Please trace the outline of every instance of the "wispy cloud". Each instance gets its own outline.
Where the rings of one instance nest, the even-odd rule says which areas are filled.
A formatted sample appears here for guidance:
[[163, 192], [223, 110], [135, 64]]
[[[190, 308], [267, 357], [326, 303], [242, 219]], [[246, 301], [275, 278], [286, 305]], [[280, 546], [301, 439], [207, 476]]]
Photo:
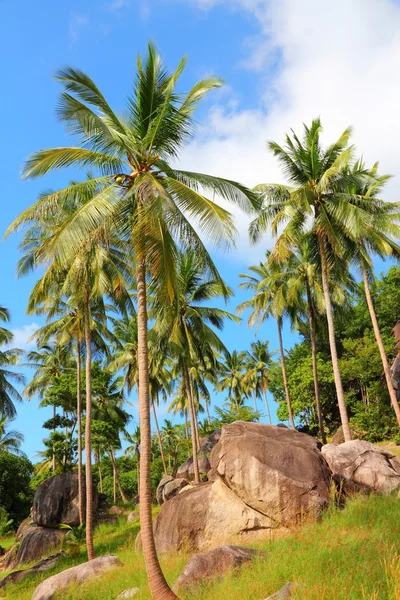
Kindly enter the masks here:
[[115, 12], [117, 13], [131, 4], [131, 0], [113, 0], [109, 5], [108, 7], [111, 12]]
[[25, 349], [29, 349], [35, 346], [35, 342], [29, 339], [40, 327], [37, 323], [33, 322], [20, 328], [15, 328], [11, 330], [14, 337], [10, 345], [11, 347], [16, 348]]
[[79, 40], [81, 32], [85, 28], [89, 25], [89, 19], [87, 15], [83, 14], [75, 14], [71, 16], [69, 24], [69, 38], [72, 45], [76, 44]]

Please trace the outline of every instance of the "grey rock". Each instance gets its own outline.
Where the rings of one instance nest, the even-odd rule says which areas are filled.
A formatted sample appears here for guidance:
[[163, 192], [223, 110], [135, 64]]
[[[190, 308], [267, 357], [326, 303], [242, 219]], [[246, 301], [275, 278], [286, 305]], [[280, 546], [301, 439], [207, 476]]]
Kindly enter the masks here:
[[139, 518], [139, 512], [136, 510], [133, 511], [128, 514], [127, 521], [127, 523], [130, 524], [135, 521], [135, 520]]
[[28, 569], [15, 571], [4, 577], [0, 581], [0, 588], [1, 588], [9, 584], [19, 583], [27, 577], [40, 573], [44, 572], [53, 568], [62, 554], [63, 553], [59, 552], [50, 556]]
[[265, 553], [252, 549], [231, 545], [226, 545], [214, 549], [208, 552], [195, 555], [189, 560], [180, 576], [174, 584], [174, 590], [177, 591], [183, 589], [193, 588], [199, 584], [217, 578], [222, 578], [231, 570], [239, 567], [254, 560], [258, 556]]
[[272, 595], [266, 598], [265, 600], [287, 600], [292, 598], [292, 592], [294, 592], [297, 587], [298, 586], [294, 583], [288, 582], [285, 586], [278, 591]]
[[156, 497], [158, 504], [162, 504], [164, 500], [163, 499], [163, 493], [165, 485], [170, 482], [174, 479], [171, 475], [164, 475], [159, 484], [158, 485], [156, 492]]
[[353, 489], [358, 488], [382, 494], [389, 494], [396, 490], [400, 490], [400, 475], [398, 459], [389, 452], [381, 451], [380, 448], [369, 442], [360, 440], [355, 440], [338, 445], [328, 444], [322, 447], [322, 453], [328, 464], [336, 480], [342, 481], [345, 488]]
[[183, 488], [187, 486], [189, 482], [186, 479], [178, 478], [168, 482], [164, 487], [163, 492], [163, 499], [165, 502], [180, 492]]
[[53, 600], [58, 592], [67, 588], [72, 585], [78, 586], [99, 576], [121, 565], [120, 561], [116, 556], [106, 555], [68, 569], [50, 577], [41, 583], [36, 589], [31, 600]]
[[131, 588], [126, 590], [125, 590], [118, 595], [116, 599], [117, 600], [129, 600], [138, 594], [140, 590], [139, 588]]
[[119, 515], [123, 514], [123, 509], [119, 507], [114, 505], [109, 510], [109, 514], [112, 515]]
[[[13, 569], [21, 565], [30, 563], [38, 560], [50, 552], [61, 548], [62, 542], [68, 530], [64, 529], [53, 529], [38, 526], [34, 527], [29, 527], [25, 532], [19, 543], [17, 550], [13, 552], [13, 556], [11, 560], [7, 565], [9, 569]], [[14, 550], [11, 548], [10, 553]]]
[[[221, 436], [221, 429], [218, 429], [206, 438], [201, 440], [200, 448], [198, 454], [198, 464], [200, 473], [206, 475], [210, 469], [210, 455], [212, 450], [219, 440]], [[194, 479], [193, 457], [191, 455], [179, 468], [176, 475], [177, 478], [183, 478], [189, 480], [189, 481]]]

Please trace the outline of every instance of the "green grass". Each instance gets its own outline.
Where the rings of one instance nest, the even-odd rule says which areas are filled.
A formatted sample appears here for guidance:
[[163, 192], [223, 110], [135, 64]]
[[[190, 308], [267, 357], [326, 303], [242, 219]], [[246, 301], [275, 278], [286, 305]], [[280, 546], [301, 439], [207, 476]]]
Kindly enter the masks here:
[[[297, 600], [400, 600], [400, 500], [395, 497], [366, 497], [361, 496], [350, 501], [343, 511], [333, 510], [326, 514], [320, 523], [307, 523], [283, 539], [254, 545], [267, 551], [269, 555], [237, 573], [228, 574], [222, 581], [197, 589], [195, 593], [180, 594], [181, 600], [262, 600], [291, 580], [301, 584], [296, 596]], [[97, 554], [111, 552], [119, 556], [124, 566], [103, 576], [100, 583], [96, 581], [61, 595], [59, 600], [114, 600], [121, 591], [129, 587], [140, 587], [137, 600], [151, 600], [147, 585], [142, 556], [134, 551], [134, 541], [140, 525], [136, 522], [128, 526], [123, 518], [116, 524], [104, 524], [97, 529], [95, 539]], [[29, 600], [35, 587], [45, 576], [41, 575], [6, 590], [2, 590], [0, 595], [8, 599]], [[188, 558], [183, 554], [162, 557], [162, 566], [170, 583], [174, 583]], [[49, 575], [85, 560], [83, 555], [74, 559], [63, 559]]]

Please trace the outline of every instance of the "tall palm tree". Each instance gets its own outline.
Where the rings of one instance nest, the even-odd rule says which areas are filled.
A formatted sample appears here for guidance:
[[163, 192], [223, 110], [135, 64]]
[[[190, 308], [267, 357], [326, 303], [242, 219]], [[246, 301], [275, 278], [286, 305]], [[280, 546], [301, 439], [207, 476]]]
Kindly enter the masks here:
[[315, 119], [310, 127], [304, 126], [304, 133], [301, 140], [294, 134], [286, 136], [286, 142], [284, 146], [269, 141], [269, 147], [280, 163], [290, 185], [274, 185], [264, 184], [257, 187], [264, 200], [264, 204], [258, 216], [250, 225], [250, 236], [253, 241], [257, 241], [271, 224], [273, 234], [277, 239], [273, 252], [273, 258], [278, 262], [285, 262], [305, 231], [310, 231], [315, 234], [321, 264], [323, 289], [335, 385], [345, 441], [351, 440], [351, 434], [339, 366], [329, 280], [330, 264], [336, 260], [347, 260], [349, 246], [357, 242], [358, 236], [373, 220], [374, 210], [368, 201], [349, 189], [349, 184], [353, 185], [365, 177], [365, 170], [361, 167], [357, 170], [348, 171], [354, 155], [354, 148], [348, 144], [352, 128], [347, 128], [336, 142], [325, 149], [321, 148], [320, 137], [322, 129], [320, 119]]
[[[16, 415], [15, 401], [19, 402], [23, 401], [21, 395], [12, 383], [23, 384], [25, 379], [22, 375], [9, 369], [17, 365], [23, 352], [19, 349], [4, 348], [5, 345], [9, 345], [12, 341], [13, 335], [11, 331], [5, 327], [0, 327], [0, 414], [9, 418], [14, 418]], [[0, 307], [0, 321], [7, 322], [10, 320], [10, 312], [4, 307]]]
[[[263, 396], [267, 413], [269, 424], [272, 424], [270, 409], [268, 401], [268, 389], [270, 380], [269, 375], [269, 371], [273, 362], [274, 351], [269, 351], [269, 341], [264, 341], [258, 340], [251, 343], [250, 350], [246, 354], [247, 371], [245, 375], [245, 379], [248, 378], [255, 380], [253, 386], [255, 398]], [[256, 400], [255, 402], [255, 409], [257, 412]]]
[[[93, 193], [101, 184], [101, 190], [60, 229], [46, 249], [47, 256], [57, 254], [66, 260], [77, 251], [88, 234], [105, 224], [118, 229], [119, 235], [130, 241], [135, 256], [138, 312], [138, 356], [140, 425], [142, 433], [141, 456], [140, 506], [143, 550], [152, 595], [157, 600], [176, 598], [166, 583], [158, 562], [152, 529], [152, 515], [150, 477], [151, 443], [147, 340], [147, 280], [158, 282], [157, 293], [173, 299], [177, 242], [184, 247], [190, 247], [204, 259], [215, 278], [219, 278], [215, 266], [189, 219], [194, 219], [200, 230], [216, 243], [232, 240], [234, 229], [231, 214], [204, 195], [208, 190], [248, 211], [258, 204], [253, 195], [242, 186], [233, 182], [196, 173], [173, 169], [170, 165], [193, 132], [193, 114], [200, 100], [211, 90], [221, 85], [219, 80], [210, 78], [199, 82], [186, 95], [178, 94], [176, 88], [186, 60], [181, 61], [174, 73], [168, 74], [153, 46], [149, 45], [148, 54], [144, 62], [138, 57], [136, 82], [127, 103], [126, 117], [119, 118], [91, 78], [81, 71], [67, 67], [58, 73], [58, 79], [64, 86], [58, 109], [59, 117], [80, 140], [77, 147], [65, 147], [39, 151], [28, 160], [24, 169], [24, 177], [39, 177], [52, 170], [74, 165], [82, 167], [90, 166], [100, 171], [100, 177], [73, 187], [76, 194], [91, 187]], [[73, 193], [70, 187], [47, 196], [19, 217], [14, 227], [26, 219], [28, 214], [47, 211], [62, 197]]]
[[278, 271], [277, 267], [270, 262], [270, 252], [266, 252], [266, 262], [249, 267], [250, 274], [239, 274], [244, 281], [240, 284], [241, 288], [247, 289], [253, 291], [254, 295], [248, 300], [240, 304], [237, 309], [240, 315], [245, 309], [251, 309], [251, 313], [248, 320], [248, 325], [258, 327], [268, 318], [272, 316], [277, 322], [281, 368], [290, 425], [294, 430], [295, 428], [287, 374], [285, 355], [282, 334], [283, 318], [288, 308], [286, 300], [285, 290], [280, 278], [276, 276]]
[[175, 295], [174, 301], [170, 304], [161, 302], [158, 297], [154, 297], [152, 314], [157, 315], [155, 328], [164, 344], [169, 342], [172, 355], [176, 357], [176, 364], [175, 369], [182, 377], [188, 399], [191, 425], [194, 473], [195, 483], [200, 483], [200, 477], [197, 456], [199, 444], [194, 388], [194, 381], [192, 373], [193, 368], [197, 369], [199, 364], [209, 368], [209, 364], [216, 364], [215, 351], [226, 351], [225, 347], [213, 328], [221, 330], [226, 318], [237, 322], [237, 317], [226, 311], [218, 308], [205, 306], [204, 303], [219, 297], [226, 297], [232, 293], [219, 278], [210, 277], [203, 258], [196, 255], [194, 251], [180, 252], [178, 265]]
[[0, 451], [8, 452], [19, 455], [23, 454], [20, 449], [23, 442], [24, 438], [23, 434], [15, 430], [8, 430], [8, 425], [11, 419], [6, 416], [0, 416]]

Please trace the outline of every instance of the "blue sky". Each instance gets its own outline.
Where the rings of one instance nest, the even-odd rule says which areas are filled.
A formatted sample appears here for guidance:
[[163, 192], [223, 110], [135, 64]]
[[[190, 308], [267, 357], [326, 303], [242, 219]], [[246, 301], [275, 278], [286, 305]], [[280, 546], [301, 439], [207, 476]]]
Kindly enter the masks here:
[[[38, 181], [21, 181], [19, 174], [24, 159], [32, 152], [41, 148], [66, 144], [69, 140], [54, 115], [59, 87], [52, 77], [57, 69], [67, 64], [86, 70], [98, 84], [116, 110], [123, 109], [125, 98], [131, 88], [137, 53], [145, 51], [148, 40], [153, 40], [169, 66], [173, 67], [185, 53], [188, 57], [188, 65], [181, 86], [186, 88], [205, 75], [215, 74], [224, 78], [225, 86], [206, 100], [198, 114], [198, 136], [182, 153], [181, 166], [240, 180], [249, 185], [264, 181], [282, 180], [277, 166], [266, 150], [266, 139], [282, 139], [284, 133], [317, 115], [322, 117], [328, 141], [338, 136], [349, 123], [355, 126], [354, 142], [367, 161], [381, 160], [382, 171], [400, 175], [398, 163], [400, 84], [398, 67], [400, 55], [400, 5], [395, 0], [371, 0], [368, 5], [360, 0], [331, 2], [284, 0], [278, 3], [267, 0], [115, 0], [53, 2], [43, 0], [39, 2], [2, 0], [0, 4], [0, 44], [4, 87], [2, 95], [2, 197], [1, 228], [3, 232], [18, 213], [34, 201], [41, 190], [64, 185], [72, 173], [59, 173]], [[0, 303], [10, 308], [17, 345], [27, 347], [27, 337], [41, 320], [25, 314], [26, 301], [36, 277], [16, 278], [19, 235], [14, 235], [0, 245], [1, 284]], [[216, 260], [226, 280], [237, 291], [237, 274], [259, 260], [271, 240], [267, 239], [258, 248], [251, 248], [247, 240], [247, 219], [237, 214], [239, 236], [236, 250], [225, 256], [216, 255]], [[39, 448], [45, 433], [40, 427], [47, 413], [33, 400], [19, 407], [15, 426], [25, 434], [25, 451], [31, 458]], [[255, 337], [245, 323], [240, 326], [228, 325], [223, 336], [229, 348], [246, 348]], [[258, 334], [277, 346], [276, 327], [268, 322]], [[398, 199], [396, 176], [387, 188], [387, 199]], [[287, 348], [296, 338], [285, 331]], [[245, 297], [239, 292], [230, 309]]]

